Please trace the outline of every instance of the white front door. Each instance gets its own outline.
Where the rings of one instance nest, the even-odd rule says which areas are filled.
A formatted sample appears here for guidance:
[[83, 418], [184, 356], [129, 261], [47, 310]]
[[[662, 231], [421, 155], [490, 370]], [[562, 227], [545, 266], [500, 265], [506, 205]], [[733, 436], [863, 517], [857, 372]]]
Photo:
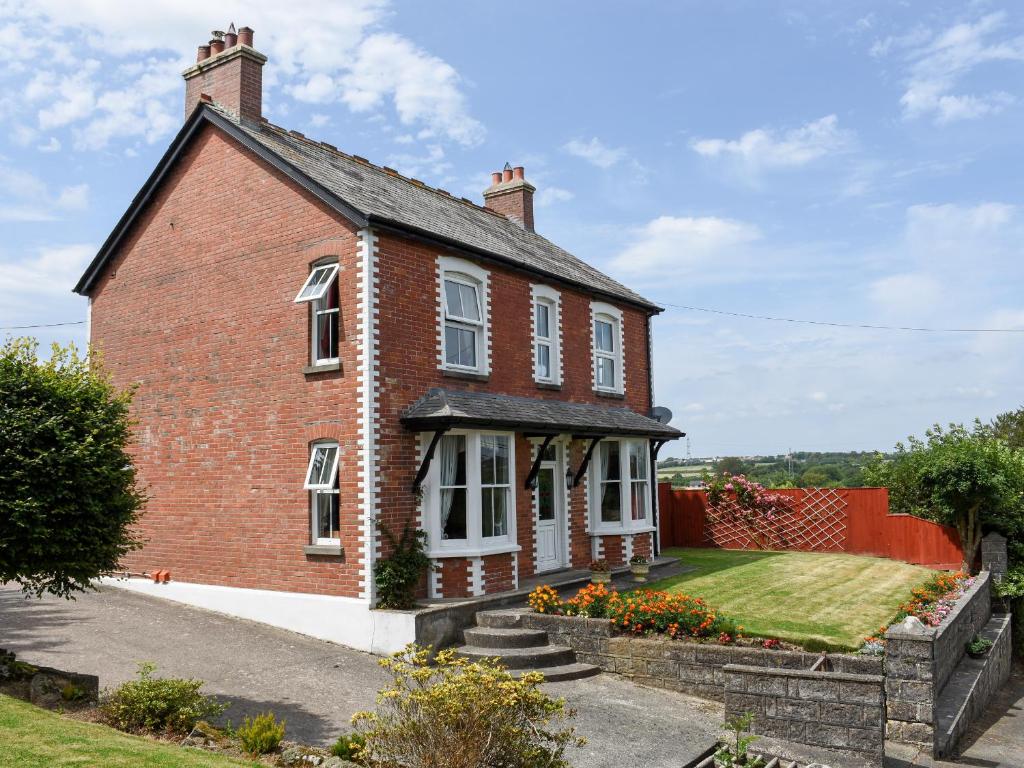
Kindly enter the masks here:
[[561, 449], [551, 446], [548, 450], [552, 460], [543, 461], [539, 470], [535, 498], [536, 515], [537, 555], [536, 571], [540, 572], [557, 569], [565, 566], [565, 537], [566, 527], [563, 486], [564, 482], [559, 472], [560, 464], [555, 458]]

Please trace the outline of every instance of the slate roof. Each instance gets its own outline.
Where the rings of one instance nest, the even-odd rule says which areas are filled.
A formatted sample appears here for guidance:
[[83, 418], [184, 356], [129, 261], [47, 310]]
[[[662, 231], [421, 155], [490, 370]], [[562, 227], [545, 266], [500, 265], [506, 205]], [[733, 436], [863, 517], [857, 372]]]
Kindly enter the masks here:
[[409, 407], [402, 417], [403, 425], [412, 430], [431, 430], [445, 427], [482, 426], [599, 436], [628, 435], [672, 439], [684, 436], [683, 432], [624, 407], [615, 407], [458, 390], [433, 389]]
[[543, 237], [483, 207], [338, 150], [332, 146], [310, 140], [269, 123], [237, 122], [230, 114], [219, 111], [222, 116], [235, 122], [251, 138], [336, 195], [367, 218], [432, 235], [496, 256], [513, 264], [652, 309], [659, 309], [656, 305]]

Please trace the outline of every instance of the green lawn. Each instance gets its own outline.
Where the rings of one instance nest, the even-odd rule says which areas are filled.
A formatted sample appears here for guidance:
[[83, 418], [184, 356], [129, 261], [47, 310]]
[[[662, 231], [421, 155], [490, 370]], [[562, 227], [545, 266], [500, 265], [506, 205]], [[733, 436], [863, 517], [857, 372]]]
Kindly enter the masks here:
[[182, 748], [141, 737], [128, 735], [102, 725], [78, 721], [52, 713], [11, 697], [0, 695], [0, 764], [14, 768], [60, 768], [65, 766], [115, 768], [227, 768], [243, 766], [261, 766], [257, 763], [239, 761], [199, 750]]
[[686, 593], [706, 599], [708, 603], [743, 626], [746, 634], [777, 638], [810, 648], [853, 649], [860, 645], [865, 635], [873, 634], [894, 615], [900, 603], [909, 600], [911, 588], [927, 580], [935, 572], [925, 568], [885, 559], [840, 554], [720, 550], [716, 549], [666, 549], [664, 554], [678, 557], [696, 570], [652, 584], [651, 588]]

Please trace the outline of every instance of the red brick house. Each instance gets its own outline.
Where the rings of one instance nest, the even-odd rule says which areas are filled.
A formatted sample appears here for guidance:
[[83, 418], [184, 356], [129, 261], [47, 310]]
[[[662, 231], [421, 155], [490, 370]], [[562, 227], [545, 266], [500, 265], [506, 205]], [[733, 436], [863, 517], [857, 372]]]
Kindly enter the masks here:
[[137, 464], [150, 499], [140, 528], [147, 544], [125, 562], [131, 573], [169, 570], [174, 578], [159, 594], [364, 648], [389, 651], [411, 640], [405, 614], [374, 610], [374, 561], [388, 553], [384, 526], [398, 534], [407, 523], [427, 531], [434, 564], [424, 598], [457, 598], [513, 590], [523, 578], [545, 571], [584, 567], [597, 556], [618, 564], [657, 547], [653, 462], [659, 445], [682, 434], [652, 417], [651, 320], [660, 308], [534, 232], [533, 188], [518, 167], [494, 173], [482, 206], [266, 122], [261, 113], [261, 74], [266, 58], [252, 47], [252, 29], [242, 28], [199, 48], [198, 62], [186, 71], [185, 124], [74, 289], [90, 299], [90, 340], [119, 385], [136, 385]]

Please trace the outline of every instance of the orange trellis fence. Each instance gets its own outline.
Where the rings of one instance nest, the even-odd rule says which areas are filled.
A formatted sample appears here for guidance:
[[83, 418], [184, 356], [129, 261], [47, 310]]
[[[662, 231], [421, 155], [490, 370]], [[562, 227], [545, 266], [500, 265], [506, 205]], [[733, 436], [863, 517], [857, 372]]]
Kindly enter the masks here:
[[941, 569], [958, 569], [963, 555], [956, 529], [911, 516], [889, 513], [888, 492], [886, 488], [810, 488], [773, 491], [790, 500], [789, 508], [771, 520], [745, 520], [733, 501], [711, 506], [703, 489], [672, 489], [670, 483], [659, 483], [659, 527], [662, 547], [713, 547], [729, 549], [762, 549], [839, 552], [880, 556]]

